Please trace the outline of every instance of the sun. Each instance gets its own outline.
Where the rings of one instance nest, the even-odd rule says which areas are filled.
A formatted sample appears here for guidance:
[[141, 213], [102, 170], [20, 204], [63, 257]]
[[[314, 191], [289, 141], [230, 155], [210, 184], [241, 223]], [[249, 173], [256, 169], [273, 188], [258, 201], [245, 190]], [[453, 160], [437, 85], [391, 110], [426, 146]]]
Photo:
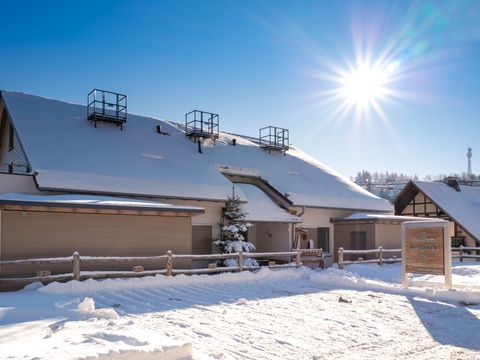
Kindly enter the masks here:
[[386, 95], [386, 85], [388, 82], [388, 73], [377, 66], [370, 66], [366, 63], [361, 63], [355, 68], [348, 71], [343, 74], [340, 80], [340, 93], [350, 105], [355, 105], [363, 109], [374, 105]]
[[322, 103], [325, 107], [326, 111], [330, 111], [329, 118], [336, 119], [352, 118], [358, 121], [362, 120], [369, 121], [376, 115], [386, 122], [388, 118], [382, 107], [391, 102], [402, 94], [394, 87], [399, 78], [399, 61], [386, 61], [382, 57], [372, 62], [372, 56], [357, 57], [355, 62], [343, 66], [336, 64], [331, 66], [330, 70], [317, 72], [315, 76], [324, 81], [325, 90], [318, 93]]

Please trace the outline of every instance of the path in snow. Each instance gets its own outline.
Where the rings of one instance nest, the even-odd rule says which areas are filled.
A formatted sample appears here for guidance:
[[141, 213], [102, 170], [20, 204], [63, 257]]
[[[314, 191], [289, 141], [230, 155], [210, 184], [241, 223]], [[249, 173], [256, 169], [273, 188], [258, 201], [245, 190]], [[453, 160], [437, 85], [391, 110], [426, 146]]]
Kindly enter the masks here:
[[[480, 305], [465, 306], [458, 303], [438, 301], [445, 293], [420, 290], [403, 290], [398, 286], [400, 266], [392, 265], [381, 268], [375, 265], [351, 266], [344, 272], [334, 269], [326, 271], [297, 270], [261, 271], [256, 274], [250, 273], [168, 278], [164, 277], [62, 284], [53, 284], [35, 291], [21, 292], [9, 297], [13, 299], [21, 294], [31, 299], [24, 304], [7, 304], [0, 294], [0, 308], [13, 307], [0, 321], [0, 347], [14, 346], [19, 340], [17, 331], [31, 331], [31, 339], [45, 347], [56, 346], [60, 350], [90, 341], [107, 346], [105, 342], [121, 343], [127, 347], [147, 345], [138, 334], [151, 334], [178, 344], [193, 344], [195, 358], [237, 359], [349, 359], [353, 358], [466, 359], [480, 359]], [[113, 308], [120, 315], [120, 319], [90, 319], [86, 321], [68, 321], [57, 328], [58, 319], [51, 318], [56, 312], [58, 317], [68, 316], [86, 296], [93, 297], [96, 307]], [[42, 334], [36, 334], [35, 323], [26, 322], [10, 324], [35, 298], [43, 299], [42, 303], [55, 300], [57, 304], [54, 309], [43, 306], [48, 319], [42, 321], [50, 324], [50, 335], [40, 340]], [[456, 280], [480, 284], [480, 265], [455, 267]], [[468, 295], [480, 301], [480, 294], [474, 290], [467, 293], [453, 292], [455, 296]], [[35, 320], [43, 315], [34, 313], [23, 317]], [[28, 349], [22, 348], [14, 356], [30, 354]], [[384, 280], [395, 281], [398, 285], [387, 285]], [[61, 334], [71, 332], [70, 337]]]

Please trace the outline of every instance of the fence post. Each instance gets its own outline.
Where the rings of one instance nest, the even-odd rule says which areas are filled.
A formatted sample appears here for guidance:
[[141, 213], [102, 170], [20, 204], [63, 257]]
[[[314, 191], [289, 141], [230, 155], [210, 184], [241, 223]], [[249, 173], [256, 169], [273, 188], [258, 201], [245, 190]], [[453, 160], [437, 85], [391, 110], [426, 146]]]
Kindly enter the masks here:
[[463, 256], [464, 254], [463, 245], [460, 245], [459, 255], [460, 257], [460, 262], [463, 262]]
[[340, 247], [338, 251], [338, 267], [339, 269], [343, 269], [344, 267], [344, 263], [343, 265], [344, 260], [344, 256], [343, 249], [344, 251], [343, 247]]
[[172, 275], [173, 263], [173, 255], [171, 250], [168, 250], [167, 253], [166, 270], [166, 274], [167, 276], [171, 276]]
[[297, 250], [295, 255], [295, 259], [296, 267], [299, 268], [300, 268], [302, 264], [301, 263], [301, 252], [298, 250]]
[[239, 272], [243, 271], [244, 261], [244, 256], [243, 251], [239, 251], [238, 254], [238, 270]]
[[78, 252], [76, 250], [73, 254], [73, 279], [76, 280], [80, 280], [80, 256]]
[[379, 265], [382, 266], [383, 266], [383, 247], [381, 246], [380, 245], [378, 249], [379, 251]]

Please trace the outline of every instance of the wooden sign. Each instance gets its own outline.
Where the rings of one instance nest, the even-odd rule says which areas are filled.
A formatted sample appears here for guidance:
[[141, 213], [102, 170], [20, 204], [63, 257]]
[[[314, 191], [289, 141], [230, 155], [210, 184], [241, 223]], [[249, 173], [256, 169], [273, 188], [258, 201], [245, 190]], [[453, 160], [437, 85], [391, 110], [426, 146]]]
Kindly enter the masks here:
[[445, 275], [445, 287], [451, 287], [451, 263], [450, 240], [448, 234], [448, 222], [441, 220], [434, 220], [430, 221], [413, 221], [402, 223], [402, 253], [403, 275], [403, 286], [407, 288], [407, 273], [429, 274], [436, 275]]
[[443, 227], [429, 227], [425, 228], [405, 228], [405, 253], [406, 271], [410, 273], [445, 275], [444, 250], [444, 231]]

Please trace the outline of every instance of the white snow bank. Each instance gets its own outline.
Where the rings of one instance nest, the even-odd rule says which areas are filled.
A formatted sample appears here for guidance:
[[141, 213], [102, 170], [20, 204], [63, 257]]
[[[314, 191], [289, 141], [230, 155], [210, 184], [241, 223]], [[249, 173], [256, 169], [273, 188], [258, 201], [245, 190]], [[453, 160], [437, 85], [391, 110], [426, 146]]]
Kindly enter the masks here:
[[264, 280], [269, 279], [290, 279], [295, 278], [299, 279], [304, 275], [307, 270], [280, 272], [282, 271], [272, 271], [267, 268], [262, 268], [257, 272], [252, 272], [246, 271], [239, 273], [224, 273], [213, 275], [178, 275], [173, 277], [169, 277], [162, 275], [158, 275], [150, 277], [109, 279], [99, 280], [90, 279], [83, 281], [72, 281], [65, 283], [54, 282], [38, 289], [41, 292], [51, 294], [79, 294], [93, 292], [106, 292], [123, 290], [144, 289], [156, 287], [185, 286], [203, 284], [203, 285], [227, 283], [239, 283]]
[[119, 319], [119, 315], [117, 313], [114, 309], [108, 308], [95, 309], [95, 303], [93, 299], [89, 297], [87, 297], [78, 305], [77, 309], [78, 313], [82, 315], [86, 315], [89, 317], [93, 317], [103, 319]]
[[[336, 268], [330, 268], [322, 272], [317, 272], [311, 275], [311, 280], [320, 284], [349, 289], [371, 291], [388, 292], [386, 293], [409, 296], [417, 296], [432, 300], [438, 301], [472, 303], [480, 303], [480, 265], [466, 266], [473, 268], [469, 276], [461, 276], [460, 274], [465, 271], [463, 266], [455, 268], [453, 268], [453, 289], [449, 290], [442, 287], [439, 277], [435, 277], [414, 275], [409, 275], [409, 289], [404, 289], [401, 285], [401, 264], [395, 264], [385, 265], [381, 268], [375, 264], [362, 264], [350, 265], [343, 270]], [[473, 285], [472, 282], [476, 282], [477, 286]], [[472, 274], [475, 280], [471, 279]]]
[[[480, 291], [480, 264], [455, 263], [453, 269], [455, 291], [442, 290], [439, 284], [442, 277], [411, 276], [412, 289], [401, 288], [401, 265], [395, 264], [382, 266], [365, 264], [349, 266], [344, 270], [333, 268], [327, 270], [295, 269], [269, 270], [265, 268], [257, 272], [230, 273], [210, 276], [206, 275], [96, 280], [52, 284], [38, 288], [38, 284], [20, 292], [0, 293], [0, 339], [1, 357], [51, 359], [138, 359], [191, 358], [193, 347], [195, 358], [231, 359], [236, 358], [265, 359], [350, 359], [353, 351], [358, 358], [373, 358], [392, 359], [404, 356], [424, 360], [430, 359], [475, 358], [480, 350], [478, 334]], [[120, 317], [112, 320], [91, 315], [100, 309], [114, 309]], [[418, 282], [431, 281], [426, 289], [418, 287]]]
[[108, 292], [126, 290], [137, 290], [155, 288], [167, 288], [173, 286], [206, 286], [215, 284], [257, 282], [255, 281], [307, 280], [334, 288], [387, 292], [402, 295], [419, 296], [433, 300], [473, 303], [480, 303], [480, 265], [457, 265], [465, 263], [458, 263], [453, 268], [453, 281], [454, 289], [448, 290], [442, 288], [441, 277], [410, 275], [410, 289], [403, 289], [401, 285], [401, 264], [388, 264], [381, 267], [375, 264], [360, 264], [350, 265], [342, 271], [335, 267], [324, 270], [312, 270], [308, 268], [296, 269], [281, 269], [271, 270], [267, 268], [262, 268], [257, 272], [225, 273], [214, 275], [180, 275], [173, 277], [158, 275], [152, 277], [96, 280], [90, 279], [82, 282], [72, 281], [65, 283], [54, 282], [38, 289], [40, 292], [52, 294], [86, 294], [96, 292]]
[[160, 350], [145, 351], [139, 350], [128, 350], [112, 351], [108, 353], [86, 358], [85, 360], [186, 360], [193, 359], [192, 350], [192, 345], [189, 343], [181, 345], [165, 347]]

